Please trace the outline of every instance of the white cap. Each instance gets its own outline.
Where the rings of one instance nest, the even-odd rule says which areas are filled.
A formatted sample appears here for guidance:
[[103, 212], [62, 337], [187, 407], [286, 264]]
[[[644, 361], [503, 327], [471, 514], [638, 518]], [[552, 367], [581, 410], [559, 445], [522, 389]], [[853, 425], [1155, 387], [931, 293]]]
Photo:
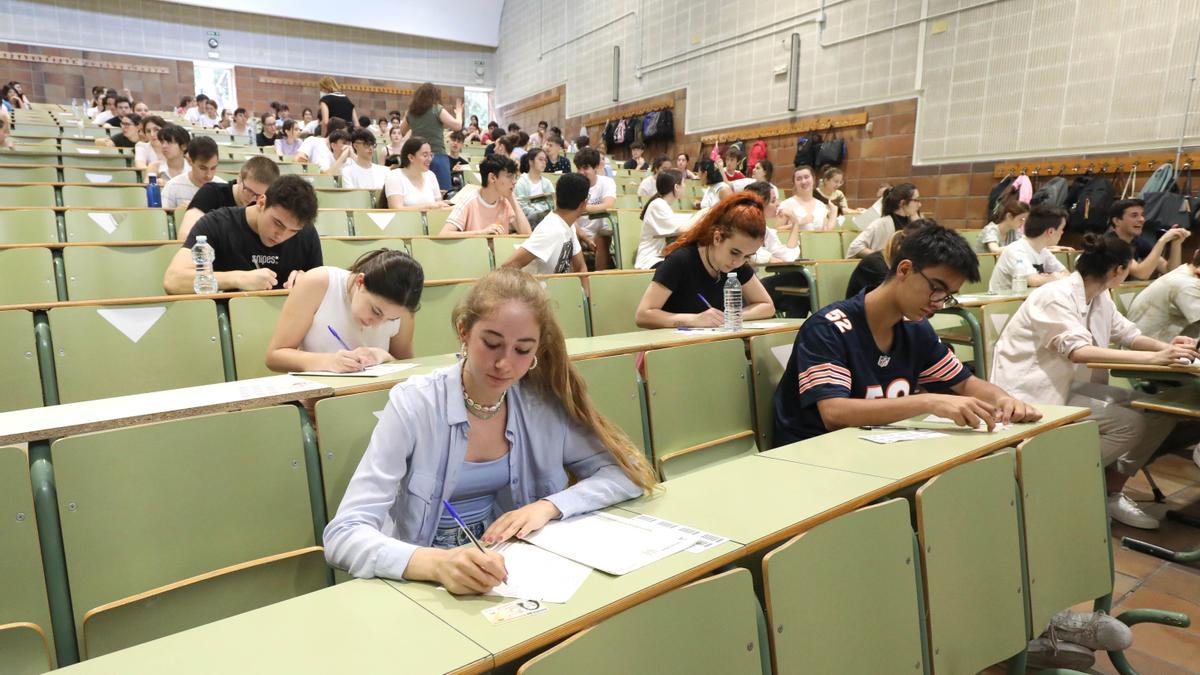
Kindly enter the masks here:
[[207, 243], [207, 236], [205, 235], [197, 235], [195, 239], [195, 242], [199, 244], [200, 243]]

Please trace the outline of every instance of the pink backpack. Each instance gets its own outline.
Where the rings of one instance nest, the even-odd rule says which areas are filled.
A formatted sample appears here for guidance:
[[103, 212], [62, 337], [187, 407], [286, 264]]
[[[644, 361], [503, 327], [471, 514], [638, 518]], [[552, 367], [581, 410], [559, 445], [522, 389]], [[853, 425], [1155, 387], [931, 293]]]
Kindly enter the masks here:
[[760, 139], [755, 141], [747, 155], [746, 167], [748, 172], [752, 171], [755, 165], [760, 161], [767, 159], [767, 146], [764, 140]]

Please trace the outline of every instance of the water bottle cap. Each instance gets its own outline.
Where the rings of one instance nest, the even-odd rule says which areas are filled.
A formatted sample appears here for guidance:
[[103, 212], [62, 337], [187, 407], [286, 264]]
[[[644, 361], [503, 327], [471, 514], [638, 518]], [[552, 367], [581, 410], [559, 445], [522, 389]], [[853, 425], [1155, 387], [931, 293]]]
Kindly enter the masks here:
[[736, 278], [737, 274], [736, 272], [728, 272], [727, 274], [727, 278]]
[[154, 175], [150, 175], [152, 176], [149, 176], [149, 183], [154, 184], [156, 184], [158, 178]]
[[207, 236], [205, 235], [197, 235], [195, 239], [196, 244], [203, 243], [207, 243]]

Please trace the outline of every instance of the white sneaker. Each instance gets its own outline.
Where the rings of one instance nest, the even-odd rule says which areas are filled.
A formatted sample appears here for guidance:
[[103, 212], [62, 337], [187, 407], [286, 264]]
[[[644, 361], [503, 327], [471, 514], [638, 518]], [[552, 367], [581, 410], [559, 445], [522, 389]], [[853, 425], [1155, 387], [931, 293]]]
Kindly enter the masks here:
[[1155, 530], [1160, 527], [1160, 522], [1145, 512], [1130, 498], [1122, 492], [1108, 494], [1107, 503], [1107, 513], [1113, 519], [1128, 526], [1141, 529]]
[[1123, 623], [1103, 612], [1074, 612], [1067, 610], [1053, 616], [1049, 627], [1043, 635], [1048, 637], [1055, 643], [1064, 642], [1073, 643], [1092, 650], [1119, 651], [1129, 648], [1133, 642], [1132, 630]]
[[1078, 671], [1088, 671], [1094, 664], [1096, 659], [1093, 651], [1083, 646], [1064, 641], [1054, 643], [1050, 638], [1041, 637], [1029, 642], [1027, 649], [1027, 667], [1031, 669], [1062, 668]]

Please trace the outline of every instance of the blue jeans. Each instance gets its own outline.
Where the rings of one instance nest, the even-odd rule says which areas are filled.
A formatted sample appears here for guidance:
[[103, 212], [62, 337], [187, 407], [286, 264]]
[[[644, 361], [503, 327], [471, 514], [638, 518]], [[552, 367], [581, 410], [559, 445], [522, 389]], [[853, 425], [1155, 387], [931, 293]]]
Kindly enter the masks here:
[[430, 169], [435, 175], [441, 190], [448, 190], [452, 188], [451, 175], [451, 168], [450, 157], [446, 154], [434, 154], [431, 164]]
[[[436, 532], [431, 547], [442, 549], [448, 549], [471, 544], [471, 541], [457, 525], [449, 528], [439, 528]], [[479, 540], [489, 524], [487, 520], [467, 524], [467, 529]]]

